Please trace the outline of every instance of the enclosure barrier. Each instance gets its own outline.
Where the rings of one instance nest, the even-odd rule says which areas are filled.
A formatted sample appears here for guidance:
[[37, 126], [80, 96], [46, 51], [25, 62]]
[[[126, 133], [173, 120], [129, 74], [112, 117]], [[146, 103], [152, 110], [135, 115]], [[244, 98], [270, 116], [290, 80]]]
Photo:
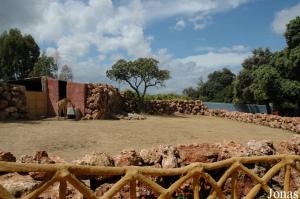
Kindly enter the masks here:
[[[222, 191], [224, 184], [228, 178], [231, 178], [231, 199], [237, 199], [237, 173], [241, 172], [248, 176], [257, 184], [250, 190], [245, 198], [250, 199], [255, 198], [261, 189], [268, 194], [271, 189], [268, 183], [274, 175], [284, 168], [284, 182], [283, 191], [289, 191], [291, 182], [291, 170], [293, 169], [300, 174], [300, 156], [296, 155], [275, 155], [273, 156], [238, 157], [212, 163], [194, 163], [185, 167], [165, 169], [158, 168], [140, 167], [133, 166], [125, 167], [110, 167], [82, 166], [67, 164], [28, 164], [4, 162], [0, 162], [0, 172], [45, 172], [48, 174], [46, 179], [40, 183], [38, 187], [22, 198], [27, 199], [32, 199], [36, 198], [50, 186], [56, 182], [60, 182], [59, 191], [59, 195], [60, 199], [66, 198], [67, 182], [71, 184], [76, 189], [87, 199], [94, 199], [98, 198], [93, 191], [76, 177], [81, 175], [88, 176], [121, 176], [121, 179], [112, 186], [101, 198], [111, 198], [126, 185], [130, 184], [130, 199], [137, 199], [136, 192], [137, 181], [144, 183], [157, 193], [160, 199], [169, 199], [180, 185], [189, 179], [193, 179], [193, 193], [195, 199], [199, 199], [201, 190], [200, 181], [203, 180], [210, 185], [212, 189], [208, 198], [212, 199], [216, 198], [225, 199], [226, 197]], [[165, 188], [148, 178], [149, 175], [154, 176], [175, 176], [179, 175], [182, 176], [168, 188]], [[262, 178], [257, 175], [250, 169], [246, 167], [249, 164], [265, 164], [267, 163], [273, 166], [269, 169]], [[217, 181], [208, 173], [222, 168], [227, 170]], [[2, 186], [0, 186], [0, 198], [7, 199], [15, 198]], [[298, 191], [300, 194], [300, 187]]]

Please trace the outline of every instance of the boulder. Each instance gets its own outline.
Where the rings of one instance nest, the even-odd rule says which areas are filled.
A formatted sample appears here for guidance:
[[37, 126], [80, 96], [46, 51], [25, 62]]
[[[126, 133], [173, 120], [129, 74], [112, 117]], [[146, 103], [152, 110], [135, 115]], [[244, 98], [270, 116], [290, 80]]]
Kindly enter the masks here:
[[[114, 198], [121, 198], [119, 199], [123, 198], [125, 199], [126, 198], [130, 198], [130, 188], [128, 184], [124, 186], [120, 191], [115, 194]], [[96, 191], [95, 192], [97, 197], [100, 197], [104, 195], [104, 193], [108, 191], [113, 185], [112, 183], [105, 183], [101, 185], [96, 189]]]
[[1, 110], [7, 107], [8, 105], [8, 101], [3, 99], [0, 99], [0, 110]]
[[112, 157], [111, 157], [105, 153], [98, 152], [98, 153], [95, 152], [91, 154], [87, 154], [82, 158], [78, 160], [73, 161], [72, 163], [80, 165], [97, 166], [114, 166], [114, 163]]
[[177, 147], [181, 161], [181, 166], [189, 165], [190, 164], [194, 162], [214, 162], [218, 160], [218, 157], [221, 151], [217, 144], [212, 144], [204, 143], [202, 144], [196, 144], [178, 145]]
[[[64, 163], [66, 162], [57, 156], [53, 156], [54, 158], [52, 159], [49, 157], [47, 152], [45, 151], [37, 151], [35, 155], [34, 156], [26, 155], [22, 155], [19, 160], [18, 162], [23, 163], [30, 163], [47, 164]], [[43, 172], [29, 172], [29, 174], [33, 179], [41, 181], [42, 180], [47, 176], [47, 173]], [[59, 162], [57, 162], [53, 161], [55, 160]]]
[[[59, 197], [59, 183], [55, 183], [55, 184], [51, 186], [42, 193], [40, 194], [38, 198], [41, 199], [58, 199]], [[72, 186], [71, 184], [67, 183], [67, 187], [66, 196], [67, 199], [84, 199], [81, 193]]]
[[270, 155], [274, 155], [276, 154], [276, 150], [273, 145], [273, 142], [269, 140], [260, 141], [250, 140], [247, 144], [247, 155], [250, 156], [257, 156]]
[[10, 174], [1, 175], [0, 178], [0, 185], [2, 185], [7, 191], [13, 195], [13, 196], [18, 198], [23, 196], [37, 187], [38, 183], [39, 182], [34, 181], [30, 176], [26, 175], [24, 176], [17, 173], [8, 173]]
[[[152, 191], [149, 187], [144, 184], [137, 182], [136, 193], [137, 198], [145, 199], [148, 198], [158, 198], [158, 195]], [[114, 184], [112, 183], [104, 183], [97, 188], [95, 192], [97, 197], [100, 197], [104, 195]], [[127, 183], [119, 192], [115, 194], [114, 198], [130, 198], [130, 187]]]
[[157, 163], [160, 163], [162, 159], [162, 152], [161, 147], [157, 147], [159, 148], [142, 149], [140, 152], [140, 155], [143, 160], [144, 163], [149, 165], [153, 165]]
[[143, 164], [143, 159], [141, 157], [135, 150], [131, 149], [132, 150], [124, 150], [119, 154], [113, 157], [115, 165], [115, 166], [119, 167], [124, 166], [139, 166]]
[[288, 140], [284, 140], [280, 142], [276, 148], [278, 154], [285, 154], [300, 155], [300, 135], [294, 135], [291, 139]]
[[112, 85], [104, 84], [88, 84], [86, 88], [87, 89], [86, 106], [85, 112], [86, 114], [83, 119], [110, 119], [114, 117], [112, 116], [121, 112], [122, 103], [121, 102], [121, 96], [117, 88], [113, 87]]
[[163, 146], [161, 147], [162, 155], [162, 163], [161, 161], [162, 168], [174, 168], [178, 167], [180, 162], [179, 159], [179, 154], [177, 148], [169, 145], [165, 146]]
[[300, 134], [300, 124], [297, 124], [295, 127], [295, 132], [299, 134]]
[[12, 113], [17, 112], [18, 109], [17, 108], [13, 106], [10, 106], [4, 109], [6, 113], [7, 112], [8, 113]]
[[218, 160], [222, 160], [231, 158], [232, 157], [240, 157], [245, 156], [247, 155], [247, 151], [245, 146], [244, 146], [239, 143], [237, 143], [233, 141], [224, 141], [224, 143], [223, 144], [219, 144], [219, 149], [220, 149], [218, 157]]
[[0, 120], [2, 120], [7, 119], [9, 114], [5, 111], [1, 111], [0, 109]]
[[0, 151], [0, 161], [12, 162], [16, 162], [16, 158], [12, 153], [8, 152], [6, 152]]

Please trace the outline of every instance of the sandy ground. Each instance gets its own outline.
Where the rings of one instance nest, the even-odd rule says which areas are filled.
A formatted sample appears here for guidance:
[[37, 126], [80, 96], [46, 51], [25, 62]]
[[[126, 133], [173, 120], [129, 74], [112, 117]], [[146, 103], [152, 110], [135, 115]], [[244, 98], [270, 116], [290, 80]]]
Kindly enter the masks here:
[[141, 120], [129, 121], [125, 120], [115, 121], [111, 120], [99, 121], [57, 121], [53, 119], [49, 119], [40, 121], [10, 122], [0, 123], [0, 150], [6, 151], [10, 151], [18, 157], [23, 154], [33, 154], [38, 150], [45, 150], [50, 154], [55, 154], [67, 160], [73, 160], [93, 151], [106, 152], [110, 154], [115, 154], [124, 149], [134, 148], [135, 149], [147, 148], [161, 144], [198, 143], [210, 142], [208, 143], [221, 142], [224, 140], [233, 140], [244, 144], [249, 140], [253, 139], [258, 140], [269, 139], [273, 140], [275, 144], [284, 139], [291, 137], [294, 134], [288, 131], [234, 121], [221, 118], [204, 116], [172, 117], [147, 116], [147, 120]]

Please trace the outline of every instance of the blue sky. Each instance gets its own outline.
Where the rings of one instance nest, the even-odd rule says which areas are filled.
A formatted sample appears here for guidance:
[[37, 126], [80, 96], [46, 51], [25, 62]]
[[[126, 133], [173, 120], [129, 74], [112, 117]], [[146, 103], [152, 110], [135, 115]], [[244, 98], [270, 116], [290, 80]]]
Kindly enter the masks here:
[[241, 62], [251, 54], [252, 49], [260, 47], [268, 47], [274, 51], [286, 47], [283, 33], [287, 22], [300, 14], [300, 5], [299, 0], [152, 0], [55, 0], [42, 1], [34, 0], [20, 1], [16, 0], [2, 0], [0, 10], [0, 32], [17, 26], [25, 34], [32, 34], [43, 51], [59, 60], [60, 66], [67, 64], [73, 69], [75, 81], [84, 82], [103, 82], [114, 83], [105, 78], [105, 71], [119, 58], [132, 59], [139, 57], [153, 57], [159, 60], [162, 67], [171, 71], [172, 79], [166, 82], [166, 87], [160, 90], [152, 89], [151, 92], [175, 92], [179, 93], [188, 86], [195, 86], [200, 76], [204, 79], [212, 71], [221, 69], [226, 66], [236, 73], [241, 69]]
[[283, 1], [275, 0], [258, 0], [256, 1], [251, 1], [235, 9], [214, 15], [208, 25], [204, 28], [200, 30], [195, 30], [191, 25], [180, 31], [172, 31], [172, 28], [176, 22], [181, 17], [176, 17], [155, 22], [148, 26], [145, 30], [145, 35], [153, 35], [155, 39], [152, 45], [155, 50], [163, 47], [167, 47], [171, 53], [178, 57], [183, 57], [195, 54], [198, 54], [197, 48], [202, 47], [211, 47], [218, 48], [226, 46], [243, 45], [251, 49], [259, 47], [268, 47], [274, 50], [283, 49], [286, 45], [283, 35], [273, 31], [272, 24], [276, 13], [286, 8], [294, 7], [300, 1], [294, 0], [287, 0]]

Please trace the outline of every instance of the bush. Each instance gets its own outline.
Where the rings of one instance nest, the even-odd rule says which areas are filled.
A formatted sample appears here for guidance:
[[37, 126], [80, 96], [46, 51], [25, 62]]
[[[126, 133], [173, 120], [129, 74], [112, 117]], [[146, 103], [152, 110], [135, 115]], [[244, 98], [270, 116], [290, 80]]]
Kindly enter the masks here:
[[177, 93], [167, 93], [165, 94], [146, 95], [145, 97], [145, 101], [158, 100], [176, 100], [174, 99], [183, 100], [187, 100], [191, 99], [190, 97], [176, 94]]
[[136, 99], [137, 98], [136, 93], [129, 89], [127, 89], [122, 92], [120, 93], [122, 93], [124, 98], [127, 99]]
[[[165, 93], [167, 94], [162, 94], [146, 95], [145, 97], [145, 101], [158, 100], [189, 100], [192, 98], [184, 95], [179, 95], [175, 93]], [[124, 98], [127, 99], [133, 100], [137, 100], [137, 98], [136, 93], [129, 89], [127, 89], [121, 92], [122, 93]]]

